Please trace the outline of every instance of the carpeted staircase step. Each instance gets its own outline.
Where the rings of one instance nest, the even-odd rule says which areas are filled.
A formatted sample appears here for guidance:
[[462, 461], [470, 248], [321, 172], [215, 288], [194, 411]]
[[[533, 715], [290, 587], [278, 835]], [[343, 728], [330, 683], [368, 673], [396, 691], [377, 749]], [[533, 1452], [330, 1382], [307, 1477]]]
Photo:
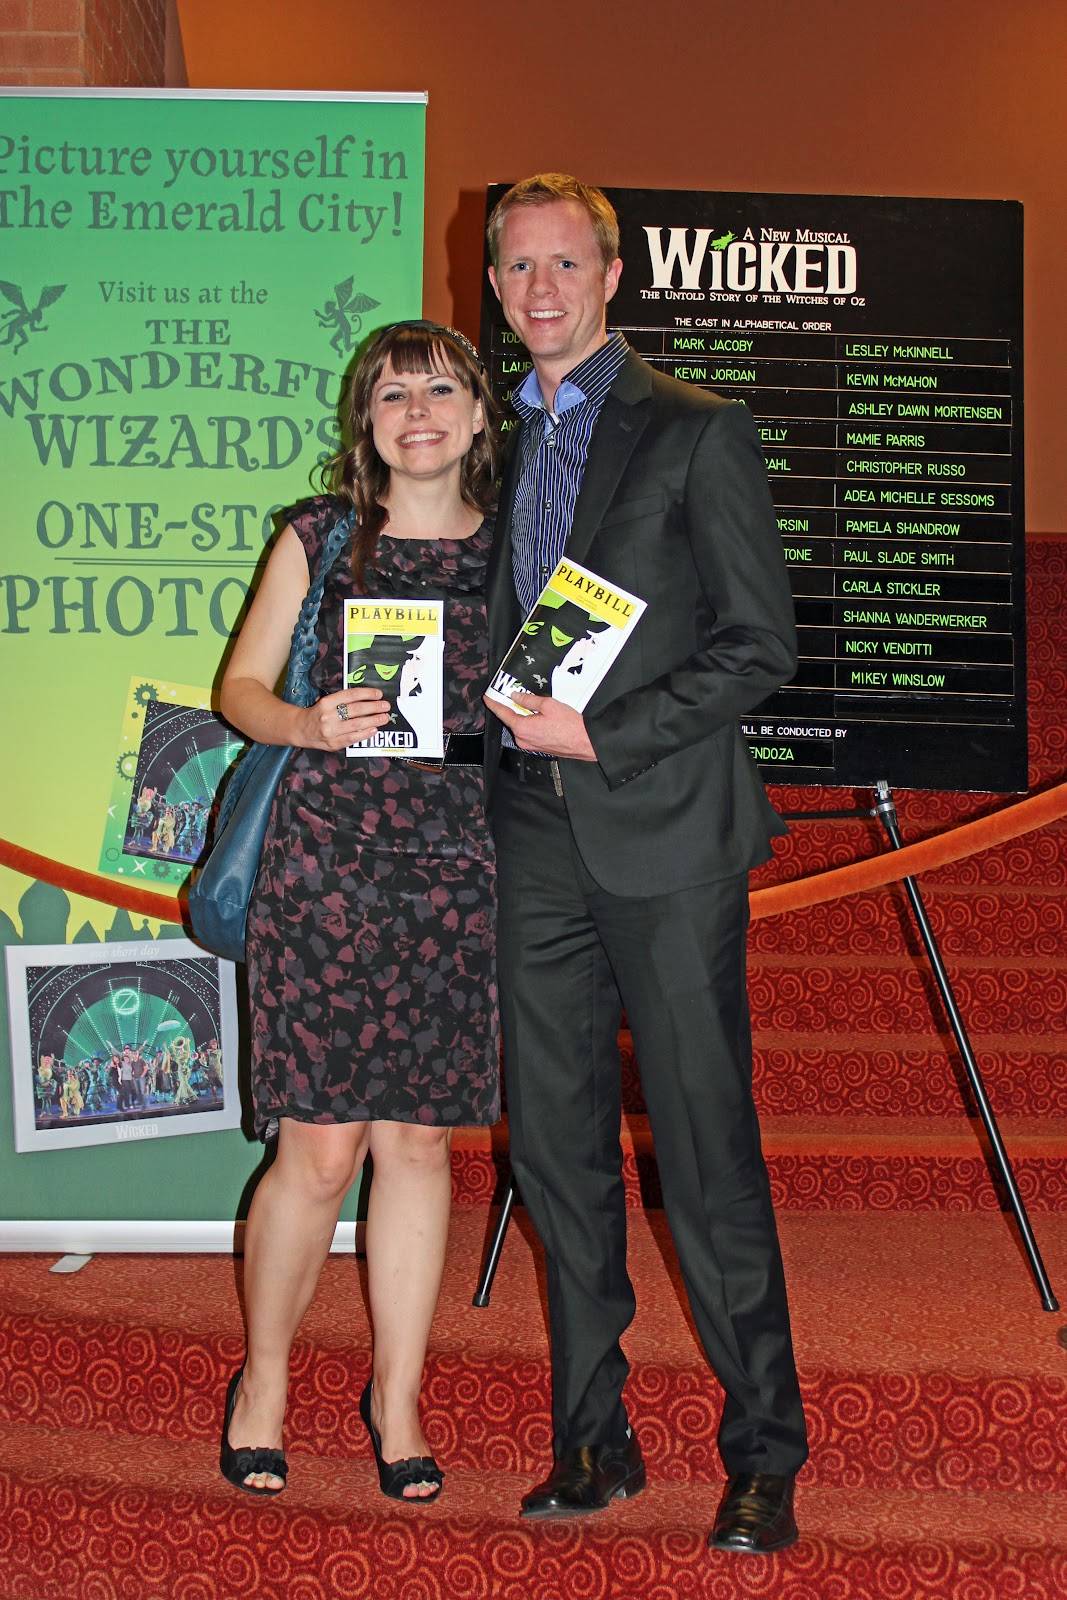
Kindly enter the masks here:
[[[817, 961], [787, 954], [763, 956], [749, 968], [749, 992], [753, 1029], [843, 1034], [861, 1030], [891, 1034], [948, 1031], [932, 977], [913, 960], [873, 955], [861, 963], [847, 956], [827, 955]], [[1035, 1047], [1055, 1036], [1067, 1037], [1067, 957], [1055, 962], [978, 956], [946, 963], [958, 1006], [973, 1040], [987, 1033], [1020, 1035]]]
[[[958, 1055], [926, 1037], [898, 1035], [888, 1045], [883, 1034], [854, 1035], [844, 1047], [834, 1037], [779, 1035], [766, 1031], [756, 1036], [754, 1088], [760, 1116], [793, 1114], [845, 1116], [904, 1116], [958, 1117], [966, 1105], [963, 1068]], [[997, 1117], [1067, 1119], [1067, 1059], [1060, 1053], [1018, 1047], [1012, 1036], [984, 1037], [975, 1043], [977, 1061]], [[628, 1035], [620, 1040], [628, 1110], [644, 1110]]]
[[[896, 1033], [888, 1041], [884, 1032], [855, 1031], [846, 1039], [814, 1029], [801, 1033], [764, 1028], [754, 1034], [754, 1096], [761, 1117], [795, 1114], [846, 1116], [958, 1116], [966, 1110], [975, 1113], [961, 1058], [955, 1048], [932, 1036], [929, 1029], [914, 1034]], [[972, 1047], [996, 1117], [1067, 1119], [1067, 1052], [1050, 1049], [1047, 1037], [1028, 1044], [1015, 1034], [973, 1036]], [[623, 1100], [625, 1111], [640, 1114], [646, 1110], [630, 1033], [623, 1027], [619, 1037]]]
[[[1059, 1319], [1042, 1312], [1006, 1224], [999, 1217], [783, 1217], [782, 1234], [812, 1449], [806, 1480], [827, 1486], [1062, 1492], [1067, 1518], [1067, 1369], [1057, 1337]], [[95, 1459], [98, 1437], [153, 1438], [187, 1446], [190, 1471], [214, 1461], [225, 1381], [241, 1356], [241, 1329], [232, 1260], [223, 1257], [148, 1259], [100, 1257], [75, 1278], [49, 1275], [40, 1257], [1, 1260], [0, 1418], [39, 1431], [80, 1429], [87, 1465]], [[449, 1469], [519, 1473], [535, 1479], [550, 1454], [547, 1343], [538, 1284], [540, 1262], [523, 1216], [509, 1233], [489, 1308], [469, 1306], [483, 1248], [486, 1216], [467, 1212], [456, 1217], [424, 1393], [424, 1412], [429, 1442]], [[640, 1288], [638, 1316], [625, 1341], [632, 1369], [626, 1400], [655, 1477], [683, 1484], [715, 1476], [719, 1397], [695, 1341], [663, 1217], [631, 1217], [629, 1267]], [[364, 1459], [368, 1449], [355, 1404], [369, 1369], [369, 1343], [360, 1279], [352, 1259], [331, 1258], [294, 1355], [288, 1426], [294, 1476], [313, 1457]], [[1043, 1217], [1038, 1232], [1053, 1284], [1067, 1280], [1067, 1222]], [[152, 1316], [143, 1303], [151, 1281]]]
[[[776, 1207], [806, 1210], [839, 1208], [907, 1211], [933, 1209], [993, 1211], [1004, 1208], [985, 1156], [985, 1132], [978, 1120], [955, 1117], [849, 1117], [800, 1116], [762, 1118], [763, 1139]], [[1001, 1117], [998, 1123], [1024, 1204], [1033, 1211], [1067, 1210], [1067, 1121]], [[635, 1142], [636, 1165], [643, 1178], [646, 1158]]]
[[[945, 960], [954, 966], [971, 958], [995, 957], [1012, 961], [1067, 961], [1067, 937], [1062, 896], [1055, 891], [1032, 888], [1026, 890], [1000, 885], [965, 890], [923, 880], [920, 886], [927, 912]], [[804, 954], [810, 958], [883, 956], [923, 963], [926, 958], [902, 886], [892, 886], [796, 910], [781, 916], [759, 918], [750, 924], [749, 963], [754, 969], [764, 956]]]
[[1030, 735], [1029, 782], [1032, 790], [1042, 789], [1064, 782], [1067, 771], [1067, 714], [1063, 703], [1054, 708], [1030, 710], [1028, 716]]
[[1062, 708], [1067, 701], [1067, 557], [1067, 540], [1033, 539], [1027, 541], [1027, 627], [1028, 695], [1032, 705], [1053, 704]]
[[[967, 1107], [975, 1115], [959, 1054], [922, 1035], [896, 1035], [889, 1044], [883, 1034], [853, 1034], [846, 1045], [833, 1035], [779, 1033], [765, 1029], [755, 1035], [754, 1094], [759, 1115], [903, 1116], [958, 1117]], [[1067, 1119], [1067, 1056], [1044, 1049], [1021, 1048], [1013, 1036], [985, 1036], [975, 1042], [976, 1058], [996, 1117]], [[625, 1111], [640, 1114], [646, 1110], [631, 1038], [624, 1028], [619, 1039]]]
[[[943, 1116], [884, 1116], [762, 1115], [763, 1144], [776, 1207], [787, 1210], [998, 1210], [1002, 1208], [983, 1150], [984, 1130], [961, 1113]], [[1044, 1211], [1067, 1210], [1067, 1120], [1000, 1117], [998, 1122], [1020, 1190], [1028, 1207]], [[458, 1130], [454, 1136], [453, 1197], [457, 1205], [482, 1205], [497, 1197], [508, 1172], [506, 1123], [495, 1130]], [[659, 1207], [662, 1198], [648, 1118], [636, 1113], [626, 1113], [622, 1139], [627, 1205]]]
[[1058, 1494], [869, 1491], [802, 1486], [797, 1496], [803, 1536], [796, 1548], [764, 1562], [709, 1552], [704, 1541], [722, 1483], [651, 1483], [645, 1493], [582, 1522], [530, 1525], [516, 1515], [526, 1476], [450, 1470], [441, 1500], [432, 1507], [405, 1508], [380, 1496], [371, 1463], [300, 1457], [285, 1494], [270, 1500], [244, 1495], [222, 1483], [211, 1461], [167, 1440], [93, 1437], [89, 1450], [81, 1433], [20, 1426], [0, 1426], [0, 1597], [4, 1600], [89, 1600], [125, 1596], [143, 1600], [385, 1600], [702, 1600], [746, 1600], [773, 1595], [778, 1600], [977, 1600], [1060, 1600], [1067, 1582], [1067, 1528]]
[[[948, 1370], [916, 1374], [805, 1370], [801, 1378], [813, 1455], [805, 1479], [831, 1487], [998, 1489], [1067, 1493], [1060, 1470], [1067, 1385], [1065, 1378], [964, 1376]], [[477, 1358], [467, 1353], [430, 1359], [425, 1384], [426, 1432], [433, 1450], [448, 1468], [521, 1473], [534, 1482], [551, 1460], [548, 1359], [501, 1354]], [[201, 1351], [212, 1385], [205, 1392], [186, 1391], [138, 1368], [137, 1355], [159, 1348], [146, 1330], [113, 1331], [109, 1342], [88, 1337], [97, 1360], [129, 1365], [132, 1392], [118, 1405], [75, 1406], [68, 1396], [43, 1397], [32, 1411], [36, 1428], [76, 1427], [84, 1434], [88, 1458], [98, 1433], [185, 1442], [196, 1459], [218, 1456], [218, 1427], [226, 1379], [234, 1364], [227, 1347]], [[714, 1443], [720, 1415], [720, 1396], [693, 1350], [685, 1367], [635, 1360], [627, 1392], [629, 1414], [640, 1435], [649, 1469], [670, 1482], [699, 1481], [720, 1471]], [[357, 1460], [369, 1452], [355, 1404], [370, 1371], [368, 1350], [301, 1346], [295, 1352], [288, 1421], [292, 1470], [310, 1456]], [[38, 1321], [34, 1329], [42, 1336], [68, 1337], [71, 1327]], [[1015, 1425], [1025, 1416], [1025, 1434]]]

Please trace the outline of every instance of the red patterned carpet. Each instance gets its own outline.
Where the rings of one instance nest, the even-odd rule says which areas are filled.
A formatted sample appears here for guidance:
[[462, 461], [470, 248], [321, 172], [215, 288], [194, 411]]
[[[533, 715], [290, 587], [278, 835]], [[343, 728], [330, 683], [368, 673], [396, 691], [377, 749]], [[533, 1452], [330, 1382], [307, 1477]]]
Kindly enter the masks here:
[[[1061, 1600], [1067, 1593], [1067, 1313], [1043, 1313], [991, 1179], [953, 1045], [928, 979], [902, 896], [891, 889], [755, 922], [751, 947], [758, 1100], [780, 1217], [813, 1450], [798, 1491], [801, 1544], [769, 1562], [709, 1554], [704, 1543], [721, 1480], [713, 1443], [719, 1401], [696, 1347], [658, 1206], [658, 1178], [628, 1038], [622, 1037], [632, 1269], [641, 1305], [631, 1334], [628, 1403], [650, 1467], [650, 1491], [583, 1524], [528, 1527], [515, 1516], [520, 1495], [546, 1465], [549, 1450], [548, 1373], [538, 1254], [521, 1213], [508, 1238], [491, 1308], [475, 1312], [469, 1302], [506, 1157], [506, 1129], [456, 1141], [454, 1232], [426, 1390], [427, 1433], [449, 1476], [439, 1504], [410, 1510], [381, 1498], [355, 1404], [370, 1361], [361, 1270], [351, 1259], [332, 1258], [296, 1350], [290, 1408], [290, 1488], [268, 1503], [227, 1488], [215, 1466], [222, 1390], [241, 1353], [240, 1262], [226, 1257], [97, 1257], [77, 1276], [51, 1276], [46, 1257], [0, 1256], [0, 1600], [805, 1600]], [[1067, 822], [923, 876], [922, 887], [1054, 1287], [1067, 1303]], [[1039, 789], [1067, 775], [1067, 541], [1043, 540], [1031, 547], [1032, 784]], [[870, 854], [881, 842], [865, 825], [820, 822], [797, 827], [759, 883], [795, 878]], [[999, 807], [989, 796], [898, 795], [903, 835], [911, 841]], [[819, 803], [812, 791], [778, 790], [783, 810]]]

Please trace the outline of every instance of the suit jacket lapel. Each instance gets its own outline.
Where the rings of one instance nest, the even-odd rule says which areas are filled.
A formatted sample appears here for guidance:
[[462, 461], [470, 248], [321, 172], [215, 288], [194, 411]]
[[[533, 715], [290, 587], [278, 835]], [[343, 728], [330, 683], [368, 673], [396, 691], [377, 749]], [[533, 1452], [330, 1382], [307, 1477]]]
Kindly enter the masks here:
[[603, 404], [593, 432], [571, 530], [565, 546], [566, 555], [577, 561], [583, 561], [650, 415], [651, 380], [648, 367], [630, 350], [625, 361]]
[[[604, 402], [591, 439], [588, 458], [565, 551], [572, 559], [583, 561], [635, 447], [649, 419], [651, 388], [649, 367], [630, 350]], [[522, 620], [514, 588], [512, 564], [512, 513], [521, 457], [521, 433], [515, 434], [503, 473], [494, 541], [488, 565], [486, 591], [490, 625], [490, 661], [494, 669], [514, 638]]]
[[521, 454], [521, 434], [517, 431], [504, 467], [494, 537], [486, 573], [486, 598], [490, 629], [490, 666], [494, 670], [510, 644], [522, 620], [515, 594], [512, 561], [512, 515]]

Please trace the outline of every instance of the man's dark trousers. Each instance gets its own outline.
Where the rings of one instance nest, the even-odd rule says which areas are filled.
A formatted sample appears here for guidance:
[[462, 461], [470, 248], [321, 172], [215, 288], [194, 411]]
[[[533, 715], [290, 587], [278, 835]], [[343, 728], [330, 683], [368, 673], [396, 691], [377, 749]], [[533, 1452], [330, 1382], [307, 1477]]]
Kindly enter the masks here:
[[783, 1269], [751, 1090], [751, 1043], [745, 975], [748, 873], [662, 895], [634, 898], [608, 893], [593, 880], [574, 845], [565, 804], [552, 790], [500, 773], [493, 798], [500, 887], [499, 955], [511, 1156], [518, 1187], [546, 1250], [551, 1330], [555, 1452], [622, 1440], [628, 1422], [620, 1394], [629, 1368], [618, 1341], [636, 1310], [625, 1258], [626, 1218], [620, 1147], [621, 1089], [617, 1036], [625, 1005], [657, 1153], [664, 1203], [699, 1336], [726, 1395], [718, 1443], [726, 1471], [794, 1474], [807, 1458], [806, 1433], [791, 1345]]

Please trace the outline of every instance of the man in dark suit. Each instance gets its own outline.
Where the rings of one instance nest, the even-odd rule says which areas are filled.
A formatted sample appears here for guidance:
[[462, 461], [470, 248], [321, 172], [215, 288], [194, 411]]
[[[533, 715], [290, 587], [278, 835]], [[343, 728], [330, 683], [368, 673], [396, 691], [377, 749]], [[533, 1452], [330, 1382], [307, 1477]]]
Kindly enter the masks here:
[[748, 410], [659, 375], [605, 328], [621, 269], [615, 213], [602, 193], [561, 174], [541, 174], [510, 189], [490, 219], [491, 280], [510, 326], [530, 351], [534, 368], [513, 398], [523, 424], [505, 476], [488, 586], [491, 666], [499, 662], [561, 553], [646, 600], [647, 610], [583, 714], [550, 697], [518, 696], [532, 717], [491, 706], [488, 761], [499, 866], [501, 999], [512, 1163], [521, 1194], [545, 1247], [552, 1347], [554, 1470], [522, 1503], [525, 1517], [566, 1517], [596, 1511], [645, 1487], [645, 1467], [621, 1397], [628, 1366], [619, 1341], [636, 1308], [626, 1266], [618, 1026], [625, 1005], [655, 1142], [666, 1210], [697, 1328], [726, 1396], [718, 1444], [729, 1479], [708, 1542], [715, 1548], [767, 1553], [796, 1541], [792, 1483], [808, 1452], [792, 1350], [783, 1271], [751, 1090], [751, 1046], [745, 976], [748, 869], [769, 857], [769, 836], [784, 831], [756, 774], [737, 722], [794, 672], [796, 661], [791, 597], [761, 452]]

